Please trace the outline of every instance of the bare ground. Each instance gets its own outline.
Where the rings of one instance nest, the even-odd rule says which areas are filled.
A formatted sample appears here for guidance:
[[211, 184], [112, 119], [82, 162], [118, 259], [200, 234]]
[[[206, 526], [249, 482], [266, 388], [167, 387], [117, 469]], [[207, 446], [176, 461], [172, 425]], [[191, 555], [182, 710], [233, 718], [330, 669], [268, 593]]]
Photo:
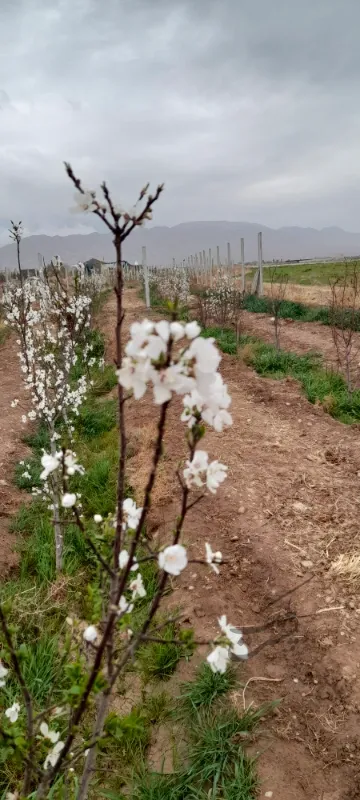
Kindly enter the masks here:
[[[1, 444], [0, 467], [0, 577], [6, 574], [17, 562], [17, 556], [14, 549], [16, 543], [14, 534], [10, 533], [9, 526], [11, 518], [24, 498], [23, 494], [13, 486], [13, 472], [15, 463], [26, 455], [27, 449], [21, 440], [25, 428], [21, 421], [21, 417], [26, 409], [26, 400], [20, 377], [19, 361], [16, 352], [18, 348], [13, 336], [10, 336], [0, 348], [0, 436]], [[11, 401], [16, 398], [20, 400], [19, 405], [15, 408], [11, 408]]]
[[[261, 624], [279, 609], [295, 611], [299, 618], [297, 632], [280, 644], [263, 650], [240, 669], [241, 681], [253, 680], [232, 698], [238, 707], [282, 697], [282, 702], [268, 721], [257, 747], [262, 751], [259, 763], [262, 782], [261, 796], [272, 790], [274, 800], [354, 800], [360, 796], [359, 666], [360, 662], [359, 627], [360, 606], [356, 588], [337, 581], [328, 569], [339, 554], [359, 547], [358, 519], [359, 515], [360, 433], [356, 426], [349, 428], [307, 403], [295, 382], [263, 379], [231, 357], [223, 357], [221, 370], [231, 393], [234, 425], [224, 436], [209, 432], [205, 444], [211, 455], [229, 465], [229, 478], [216, 496], [207, 498], [190, 512], [184, 536], [194, 557], [203, 556], [204, 540], [221, 549], [230, 563], [218, 577], [200, 567], [188, 572], [175, 584], [170, 604], [184, 606], [184, 613], [199, 637], [211, 637], [217, 630], [216, 616], [224, 612], [235, 625]], [[156, 491], [157, 500], [151, 523], [152, 536], [162, 538], [176, 514], [176, 483], [167, 477], [185, 453], [183, 429], [178, 421], [180, 407], [173, 406]], [[151, 442], [154, 436], [152, 400], [147, 395], [142, 401], [128, 405], [131, 480], [140, 500], [149, 463]], [[126, 290], [127, 323], [143, 312], [135, 290]], [[111, 297], [103, 317], [111, 355], [114, 325], [115, 303]], [[313, 580], [277, 602], [272, 602], [294, 588], [308, 576]], [[248, 640], [253, 648], [266, 637], [266, 632]]]

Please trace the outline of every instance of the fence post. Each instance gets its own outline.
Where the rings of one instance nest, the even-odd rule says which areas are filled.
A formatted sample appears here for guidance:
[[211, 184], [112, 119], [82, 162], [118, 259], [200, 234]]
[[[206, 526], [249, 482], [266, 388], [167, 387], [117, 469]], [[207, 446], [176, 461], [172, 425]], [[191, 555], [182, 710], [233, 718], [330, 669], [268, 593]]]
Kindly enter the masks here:
[[245, 269], [244, 248], [244, 238], [241, 238], [241, 256], [242, 276], [242, 292], [245, 292]]
[[228, 241], [227, 246], [227, 266], [230, 267], [231, 267], [231, 251], [230, 244]]
[[218, 245], [216, 249], [217, 251], [217, 266], [219, 269], [221, 265], [220, 260], [220, 249]]
[[263, 264], [262, 241], [262, 232], [258, 232], [258, 255], [259, 277], [259, 295], [262, 296], [263, 294]]
[[142, 261], [143, 273], [145, 288], [145, 299], [146, 307], [149, 308], [151, 307], [150, 297], [149, 278], [149, 274], [147, 264], [146, 252], [146, 248], [144, 245], [142, 248]]

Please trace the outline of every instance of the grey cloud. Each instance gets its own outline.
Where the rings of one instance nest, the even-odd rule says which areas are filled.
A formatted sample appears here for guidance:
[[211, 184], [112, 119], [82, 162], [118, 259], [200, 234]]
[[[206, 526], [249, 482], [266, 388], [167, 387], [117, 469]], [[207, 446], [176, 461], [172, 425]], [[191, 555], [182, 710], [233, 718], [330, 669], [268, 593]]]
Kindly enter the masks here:
[[[158, 224], [170, 224], [193, 219], [245, 219], [275, 226], [290, 224], [322, 226], [335, 224], [360, 231], [359, 215], [360, 51], [358, 44], [360, 6], [357, 0], [271, 0], [138, 0], [64, 0], [3, 0], [0, 11], [0, 219], [22, 216], [30, 231], [78, 230], [79, 221], [69, 214], [73, 196], [62, 167], [63, 159], [70, 160], [87, 185], [94, 186], [106, 177], [120, 202], [131, 203], [143, 180], [165, 181], [167, 190], [154, 217]], [[81, 223], [93, 230], [97, 222], [85, 216]]]

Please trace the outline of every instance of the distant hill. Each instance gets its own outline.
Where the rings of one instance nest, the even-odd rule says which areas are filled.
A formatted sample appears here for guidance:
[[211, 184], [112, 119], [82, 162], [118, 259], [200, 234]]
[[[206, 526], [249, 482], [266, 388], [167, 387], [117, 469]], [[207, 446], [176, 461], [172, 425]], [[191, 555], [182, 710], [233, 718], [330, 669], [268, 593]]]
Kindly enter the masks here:
[[[263, 230], [263, 248], [265, 260], [278, 259], [293, 259], [347, 256], [360, 254], [360, 233], [350, 233], [336, 227], [331, 227], [318, 230], [312, 228], [286, 227], [275, 229], [269, 228], [259, 223], [215, 221], [216, 222], [187, 222], [172, 227], [160, 226], [136, 230], [125, 244], [123, 257], [131, 262], [141, 259], [141, 247], [146, 244], [148, 264], [162, 264], [171, 263], [173, 257], [179, 261], [196, 252], [211, 247], [215, 258], [217, 245], [219, 245], [223, 263], [225, 262], [227, 241], [231, 244], [233, 258], [237, 261], [240, 257], [240, 238], [245, 237], [245, 257], [248, 262], [257, 258], [257, 232]], [[91, 233], [87, 235], [54, 236], [36, 235], [24, 238], [22, 244], [22, 263], [24, 268], [38, 265], [38, 252], [48, 261], [55, 255], [59, 255], [64, 262], [71, 264], [93, 258], [114, 260], [114, 253], [110, 234]], [[0, 269], [6, 267], [10, 268], [16, 264], [15, 245], [9, 244], [0, 248]]]

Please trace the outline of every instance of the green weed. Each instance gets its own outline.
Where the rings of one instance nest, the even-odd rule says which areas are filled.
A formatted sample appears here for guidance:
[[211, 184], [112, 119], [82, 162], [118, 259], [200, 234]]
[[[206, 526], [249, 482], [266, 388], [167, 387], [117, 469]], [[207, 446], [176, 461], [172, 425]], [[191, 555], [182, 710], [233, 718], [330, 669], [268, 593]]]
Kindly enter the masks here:
[[117, 404], [115, 399], [110, 399], [95, 403], [86, 402], [80, 409], [78, 416], [75, 421], [75, 426], [77, 437], [86, 441], [94, 438], [112, 430], [116, 424], [116, 416]]
[[215, 338], [218, 345], [222, 352], [232, 355], [235, 355], [237, 351], [236, 338], [235, 331], [229, 328], [222, 328], [215, 326], [206, 328], [202, 331], [202, 335], [206, 338]]
[[[360, 310], [354, 314], [350, 309], [341, 309], [333, 313], [329, 307], [325, 306], [306, 306], [305, 304], [288, 300], [283, 300], [280, 304], [278, 312], [279, 317], [281, 318], [304, 322], [320, 322], [321, 324], [328, 325], [336, 324], [341, 327], [350, 327], [357, 331], [360, 331]], [[248, 312], [255, 313], [272, 314], [273, 311], [271, 298], [266, 296], [260, 297], [256, 295], [248, 294], [244, 296], [243, 307]]]
[[117, 384], [117, 379], [113, 365], [107, 364], [103, 370], [98, 369], [92, 371], [92, 376], [93, 384], [91, 388], [91, 394], [95, 396], [103, 395], [109, 393]]
[[[50, 513], [43, 502], [34, 500], [31, 504], [22, 505], [12, 524], [12, 530], [22, 534], [18, 547], [20, 555], [19, 564], [19, 576], [20, 580], [33, 576], [40, 584], [55, 579], [55, 567], [54, 534]], [[86, 561], [89, 556], [84, 537], [75, 525], [69, 525], [65, 527], [64, 540], [64, 574], [74, 575]]]
[[[275, 268], [271, 265], [271, 270], [275, 275], [275, 280], [279, 280], [285, 278], [294, 283], [305, 285], [328, 285], [330, 281], [345, 275], [346, 269], [349, 265], [349, 262], [314, 262], [314, 263], [287, 265], [285, 264]], [[269, 282], [271, 278], [270, 270], [265, 265], [263, 273], [264, 282]]]
[[214, 673], [210, 668], [208, 664], [204, 663], [198, 668], [194, 681], [183, 683], [181, 687], [180, 703], [186, 712], [195, 712], [208, 708], [219, 698], [223, 696], [230, 691], [234, 684], [235, 680], [235, 675], [234, 670], [230, 667], [224, 674], [218, 673]]
[[[96, 513], [100, 513], [103, 517], [114, 512], [116, 501], [116, 458], [103, 456], [95, 460], [93, 464], [86, 469], [85, 473], [78, 481], [81, 494], [81, 500], [84, 512], [87, 517], [91, 517]], [[115, 444], [114, 446], [114, 456], [116, 455]]]
[[220, 781], [233, 775], [234, 767], [244, 756], [243, 749], [244, 743], [255, 728], [263, 714], [259, 711], [255, 712], [250, 710], [240, 717], [233, 710], [223, 710], [216, 713], [209, 712], [201, 714], [194, 720], [190, 730], [191, 744], [189, 755], [189, 776], [193, 782], [199, 782], [202, 786], [210, 781], [214, 789]]
[[[172, 675], [176, 668], [179, 661], [184, 653], [183, 647], [170, 641], [165, 643], [150, 642], [143, 646], [138, 651], [137, 656], [140, 672], [145, 682], [152, 680], [166, 680]], [[161, 638], [170, 640], [176, 638], [176, 627], [172, 622], [161, 631]]]

